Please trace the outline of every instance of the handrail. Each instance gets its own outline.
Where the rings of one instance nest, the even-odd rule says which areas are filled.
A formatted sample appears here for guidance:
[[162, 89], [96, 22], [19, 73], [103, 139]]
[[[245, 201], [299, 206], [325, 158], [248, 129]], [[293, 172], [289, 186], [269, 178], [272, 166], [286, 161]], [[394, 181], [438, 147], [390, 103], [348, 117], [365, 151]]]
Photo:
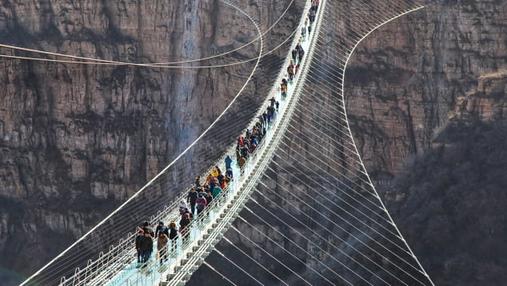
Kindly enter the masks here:
[[[196, 218], [192, 219], [191, 223], [187, 227], [189, 230], [184, 237], [180, 235], [174, 239], [179, 239], [184, 243], [180, 246], [182, 250], [188, 249], [189, 246], [196, 242], [187, 238], [192, 234], [191, 230], [196, 228], [200, 228], [203, 220], [206, 220], [212, 211], [216, 210], [216, 208], [228, 202], [222, 199], [227, 196], [232, 196], [231, 192], [233, 192], [236, 190], [231, 190], [233, 185], [239, 176], [235, 176], [223, 191], [217, 197], [212, 200], [211, 204], [206, 207]], [[266, 143], [267, 139], [268, 134], [273, 132], [271, 130], [272, 126], [268, 124], [267, 129], [267, 133], [259, 143], [256, 148], [250, 155], [248, 161], [249, 162], [253, 161], [257, 156], [258, 152], [255, 152], [263, 147]], [[155, 260], [151, 260], [143, 264], [139, 265], [140, 268], [147, 268], [154, 267], [159, 263]], [[169, 253], [168, 248], [172, 245], [170, 240], [162, 251], [163, 252]], [[132, 274], [137, 275], [145, 276], [144, 274], [140, 274], [138, 271]], [[242, 173], [246, 167], [240, 170]], [[130, 282], [130, 277], [126, 280]], [[104, 279], [100, 281], [104, 284]], [[132, 250], [132, 258], [134, 254]], [[230, 155], [232, 154], [226, 154], [225, 156]], [[125, 278], [120, 280], [125, 281]]]

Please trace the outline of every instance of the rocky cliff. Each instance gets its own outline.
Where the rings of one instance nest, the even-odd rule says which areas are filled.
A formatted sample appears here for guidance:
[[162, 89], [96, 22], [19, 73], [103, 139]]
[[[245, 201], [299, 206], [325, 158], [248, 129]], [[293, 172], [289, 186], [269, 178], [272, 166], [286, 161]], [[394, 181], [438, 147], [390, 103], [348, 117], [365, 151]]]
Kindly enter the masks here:
[[488, 88], [478, 86], [479, 81], [505, 69], [507, 52], [506, 32], [507, 26], [505, 21], [507, 14], [505, 1], [476, 0], [474, 1], [443, 1], [428, 3], [425, 9], [403, 17], [382, 27], [362, 42], [351, 59], [346, 78], [346, 90], [348, 109], [353, 125], [356, 140], [370, 171], [377, 179], [390, 178], [402, 169], [404, 159], [421, 152], [431, 146], [434, 133], [449, 120], [449, 111], [453, 110], [459, 101], [478, 88]]
[[470, 1], [446, 1], [432, 2], [423, 10], [406, 16], [379, 29], [362, 43], [352, 58], [346, 76], [346, 91], [349, 116], [356, 141], [370, 173], [378, 189], [384, 193], [388, 207], [392, 209], [394, 218], [437, 285], [504, 285], [504, 276], [507, 266], [499, 257], [503, 257], [504, 220], [503, 210], [507, 204], [503, 194], [505, 162], [504, 153], [506, 76], [507, 62], [507, 3], [502, 1], [474, 0]]
[[[171, 69], [49, 63], [1, 59], [0, 64], [0, 249], [0, 275], [14, 277], [15, 281], [30, 273], [93, 225], [108, 212], [144, 184], [201, 133], [216, 117], [236, 94], [254, 67], [255, 61], [219, 69]], [[141, 63], [189, 60], [226, 52], [255, 39], [257, 31], [245, 16], [219, 0], [199, 1], [41, 1], [5, 1], [0, 4], [0, 43], [97, 58]], [[255, 19], [260, 19], [260, 29], [265, 30], [274, 23], [292, 1], [264, 1], [262, 6], [254, 3], [236, 3]], [[295, 1], [282, 21], [266, 37], [266, 51], [276, 46], [289, 35], [301, 1]], [[254, 44], [221, 58], [198, 63], [208, 65], [228, 63], [253, 58], [257, 55], [259, 44]], [[271, 62], [264, 63], [263, 70], [270, 72], [271, 64], [287, 52], [282, 49], [270, 56]], [[262, 81], [249, 89], [251, 95], [264, 92]], [[2, 49], [2, 54], [14, 54], [12, 50]], [[252, 102], [259, 102], [263, 97], [258, 95]], [[15, 55], [35, 56], [30, 53], [19, 53]]]

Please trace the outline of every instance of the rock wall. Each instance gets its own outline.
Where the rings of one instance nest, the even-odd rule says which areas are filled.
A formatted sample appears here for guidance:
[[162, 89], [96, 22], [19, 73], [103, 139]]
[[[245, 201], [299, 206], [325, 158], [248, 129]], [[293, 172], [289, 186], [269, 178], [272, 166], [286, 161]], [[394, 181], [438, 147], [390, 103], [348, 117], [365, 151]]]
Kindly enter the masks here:
[[[144, 184], [192, 141], [211, 123], [238, 91], [253, 68], [255, 62], [218, 69], [175, 69], [48, 63], [3, 59], [0, 63], [0, 172], [0, 259], [1, 276], [15, 276], [14, 282], [30, 273], [92, 226], [108, 212]], [[216, 0], [158, 1], [61, 1], [40, 0], [36, 1], [5, 1], [0, 4], [0, 43], [103, 59], [142, 63], [187, 60], [223, 53], [253, 40], [258, 33], [246, 17], [221, 1]], [[256, 19], [260, 19], [261, 30], [266, 30], [282, 13], [291, 1], [267, 1], [261, 5], [253, 3], [235, 3]], [[295, 1], [279, 25], [266, 35], [266, 49], [271, 49], [288, 36], [300, 2]], [[221, 58], [202, 62], [208, 65], [235, 62], [255, 57], [259, 47], [257, 43]], [[282, 49], [270, 56], [275, 59], [287, 52]], [[255, 85], [249, 92], [255, 95], [261, 85]], [[14, 54], [12, 50], [2, 49], [2, 54]], [[35, 56], [31, 53], [19, 52], [15, 55]]]
[[401, 230], [437, 285], [503, 285], [506, 278], [507, 265], [503, 259], [507, 251], [504, 244], [506, 234], [504, 209], [507, 205], [507, 199], [505, 195], [506, 144], [507, 124], [499, 121], [491, 122], [474, 121], [465, 123], [461, 122], [453, 122], [441, 132], [433, 147], [413, 160], [394, 181], [391, 190], [386, 195], [386, 201]]
[[445, 125], [458, 102], [469, 93], [476, 89], [481, 78], [505, 70], [507, 64], [505, 60], [507, 53], [506, 28], [507, 7], [504, 1], [476, 0], [472, 1], [441, 1], [428, 3], [426, 8], [401, 18], [382, 27], [362, 42], [352, 57], [347, 71], [345, 88], [349, 113], [356, 142], [370, 173], [379, 181], [388, 180], [398, 173], [403, 167], [403, 162], [415, 154], [419, 154], [431, 146], [435, 132]]
[[507, 1], [474, 0], [470, 1], [441, 1], [429, 3], [426, 8], [382, 27], [363, 42], [352, 57], [346, 76], [346, 92], [349, 116], [355, 139], [377, 189], [382, 192], [395, 220], [434, 281], [436, 285], [503, 285], [506, 266], [500, 258], [503, 252], [503, 210], [507, 204], [503, 196], [504, 150], [503, 137], [505, 133], [507, 29]]

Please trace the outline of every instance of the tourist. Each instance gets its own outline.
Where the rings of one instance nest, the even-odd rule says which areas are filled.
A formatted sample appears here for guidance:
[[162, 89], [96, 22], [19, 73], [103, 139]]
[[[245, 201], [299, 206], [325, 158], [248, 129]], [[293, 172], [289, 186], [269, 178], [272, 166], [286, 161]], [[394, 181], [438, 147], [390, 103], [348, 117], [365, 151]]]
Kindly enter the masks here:
[[273, 97], [269, 99], [270, 103], [270, 106], [273, 107], [274, 107], [276, 101], [277, 100]]
[[171, 252], [174, 252], [176, 248], [177, 244], [176, 241], [178, 234], [178, 232], [176, 228], [176, 224], [174, 221], [169, 224], [169, 240], [171, 240]]
[[201, 186], [200, 181], [200, 176], [196, 176], [195, 181], [195, 187], [198, 188]]
[[228, 178], [233, 178], [232, 161], [232, 160], [229, 155], [227, 155], [224, 161], [225, 161], [226, 172], [226, 176], [230, 177]]
[[219, 174], [219, 170], [218, 166], [214, 166], [216, 167], [213, 167], [211, 172], [211, 176], [216, 178]]
[[303, 58], [305, 53], [303, 48], [300, 46], [300, 49], [298, 51], [298, 58], [299, 62], [301, 62]]
[[142, 253], [142, 258], [141, 263], [143, 263], [143, 264], [149, 261], [150, 258], [153, 251], [153, 237], [150, 233], [144, 232], [144, 236], [142, 240], [141, 241], [140, 246]]
[[217, 182], [211, 192], [214, 199], [218, 197], [222, 191], [221, 187], [220, 186]]
[[145, 221], [142, 226], [143, 231], [145, 235], [149, 235], [152, 238], [156, 237], [155, 236], [154, 232], [150, 225], [148, 221]]
[[167, 261], [167, 251], [168, 245], [167, 245], [169, 238], [167, 234], [163, 232], [160, 232], [158, 236], [157, 244], [157, 248], [160, 262], [160, 265], [162, 265], [164, 261]]
[[197, 196], [198, 195], [194, 187], [192, 188], [191, 188], [187, 196], [187, 202], [190, 206], [190, 208], [192, 215], [195, 215], [195, 208], [196, 204]]
[[208, 189], [207, 191], [206, 189], [205, 196], [207, 202], [207, 206], [210, 205], [210, 204], [213, 199], [213, 197], [211, 193], [211, 190]]
[[316, 14], [316, 10], [312, 9], [310, 9], [308, 16], [308, 17], [310, 21], [310, 25], [312, 25], [315, 20]]
[[282, 79], [281, 88], [281, 92], [282, 96], [286, 96], [288, 87], [288, 81], [284, 78]]
[[312, 0], [311, 6], [311, 10], [317, 11], [319, 4], [320, 1], [318, 0]]
[[289, 76], [289, 81], [292, 81], [294, 76], [294, 65], [292, 61], [291, 61], [288, 67], [287, 68], [287, 72]]
[[183, 244], [184, 243], [186, 243], [189, 237], [189, 231], [188, 227], [191, 221], [189, 213], [185, 213], [181, 216], [180, 223], [180, 227], [179, 231], [181, 235]]
[[144, 238], [144, 232], [141, 230], [143, 229], [138, 229], [137, 236], [136, 234], [135, 244], [137, 255], [137, 263], [141, 263], [142, 262], [143, 254], [141, 247], [142, 241]]

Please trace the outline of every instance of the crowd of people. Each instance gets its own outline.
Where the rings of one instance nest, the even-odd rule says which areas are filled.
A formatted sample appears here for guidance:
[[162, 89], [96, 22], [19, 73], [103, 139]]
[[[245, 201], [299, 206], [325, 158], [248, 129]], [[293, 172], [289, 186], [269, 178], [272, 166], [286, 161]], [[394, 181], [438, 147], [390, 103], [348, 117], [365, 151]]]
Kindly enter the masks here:
[[[184, 200], [179, 203], [179, 222], [171, 221], [167, 226], [161, 220], [154, 231], [147, 221], [137, 228], [135, 243], [137, 254], [137, 261], [139, 266], [144, 265], [150, 260], [155, 246], [154, 241], [156, 239], [157, 254], [160, 265], [168, 260], [168, 256], [177, 249], [177, 239], [181, 238], [182, 244], [186, 244], [188, 240], [192, 221], [201, 222], [209, 213], [204, 213], [214, 200], [223, 201], [227, 194], [229, 184], [234, 179], [233, 164], [233, 159], [228, 155], [224, 158], [225, 174], [218, 166], [214, 166], [204, 180], [197, 176], [193, 185]], [[269, 128], [276, 118], [280, 105], [279, 101], [272, 97], [267, 108], [258, 118], [253, 128], [247, 129], [244, 135], [240, 135], [237, 139], [235, 152], [237, 165], [242, 173], [248, 160], [264, 139]], [[301, 43], [305, 41], [306, 35], [311, 33], [320, 0], [312, 0], [310, 11], [301, 32], [300, 40], [291, 52], [291, 60], [287, 68], [287, 76], [282, 79], [280, 90], [283, 99], [287, 94], [289, 85], [297, 75], [305, 53]]]
[[312, 0], [310, 10], [309, 10], [307, 19], [305, 20], [305, 24], [302, 28], [301, 34], [301, 38], [304, 40], [306, 37], [306, 32], [307, 30], [309, 35], [310, 34], [312, 30], [313, 24], [315, 22], [317, 10], [320, 3], [320, 0]]
[[[139, 266], [143, 265], [151, 259], [155, 245], [153, 240], [157, 240], [156, 246], [158, 258], [161, 265], [168, 260], [168, 256], [176, 250], [177, 246], [177, 239], [181, 238], [181, 243], [186, 244], [188, 240], [191, 222], [195, 219], [199, 223], [209, 214], [201, 215], [212, 202], [214, 200], [224, 201], [226, 197], [229, 184], [233, 179], [234, 174], [233, 169], [233, 159], [228, 155], [224, 158], [224, 162], [226, 173], [222, 172], [219, 166], [214, 166], [203, 182], [200, 176], [197, 176], [193, 185], [186, 196], [186, 200], [182, 200], [179, 204], [179, 213], [180, 219], [178, 228], [175, 221], [171, 221], [167, 227], [161, 220], [154, 231], [147, 221], [137, 228], [137, 233], [135, 243], [137, 254], [137, 262]], [[269, 105], [253, 127], [246, 130], [245, 134], [238, 137], [236, 147], [236, 163], [242, 172], [247, 161], [254, 152], [265, 136], [268, 128], [275, 119], [279, 108], [279, 102], [271, 97]]]

